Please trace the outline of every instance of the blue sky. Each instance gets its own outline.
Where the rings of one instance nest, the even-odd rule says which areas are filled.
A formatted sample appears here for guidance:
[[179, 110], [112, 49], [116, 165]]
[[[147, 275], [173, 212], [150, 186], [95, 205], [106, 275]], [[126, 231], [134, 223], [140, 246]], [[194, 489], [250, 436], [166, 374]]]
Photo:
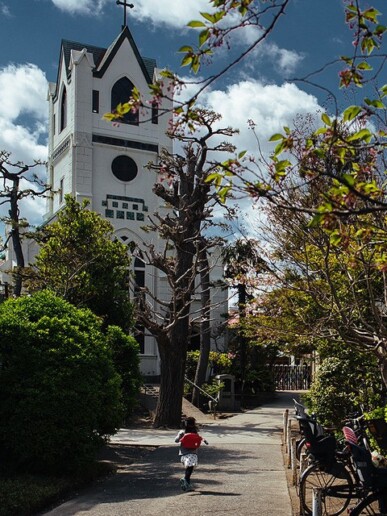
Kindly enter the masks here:
[[[222, 114], [225, 125], [236, 127], [241, 131], [235, 142], [240, 149], [256, 150], [256, 142], [247, 126], [247, 119], [255, 120], [263, 152], [269, 152], [268, 137], [285, 125], [290, 125], [298, 113], [316, 113], [333, 108], [321, 90], [312, 88], [300, 82], [289, 82], [289, 78], [299, 78], [341, 55], [350, 53], [352, 37], [344, 22], [343, 0], [291, 0], [290, 5], [272, 35], [237, 68], [203, 95], [203, 103]], [[108, 46], [120, 31], [123, 20], [123, 9], [113, 0], [0, 0], [0, 95], [0, 149], [11, 151], [14, 159], [30, 163], [35, 159], [46, 159], [47, 81], [55, 81], [61, 40], [68, 39], [103, 47]], [[210, 11], [208, 0], [133, 0], [135, 8], [128, 11], [128, 24], [142, 55], [156, 58], [159, 68], [168, 67], [185, 76], [188, 69], [179, 69], [181, 55], [176, 52], [180, 46], [196, 40], [195, 31], [185, 28], [188, 21], [199, 18], [199, 11]], [[26, 201], [23, 214], [37, 224], [45, 210], [43, 201]], [[338, 92], [338, 68], [329, 67], [316, 80]], [[233, 43], [233, 49], [243, 49], [255, 34], [246, 31], [238, 34]], [[351, 92], [339, 92], [340, 108], [357, 101]], [[221, 66], [231, 55], [222, 48], [214, 61], [214, 66]], [[382, 11], [387, 4], [386, 0], [370, 0], [370, 4]], [[209, 68], [202, 70], [203, 74], [212, 72]]]

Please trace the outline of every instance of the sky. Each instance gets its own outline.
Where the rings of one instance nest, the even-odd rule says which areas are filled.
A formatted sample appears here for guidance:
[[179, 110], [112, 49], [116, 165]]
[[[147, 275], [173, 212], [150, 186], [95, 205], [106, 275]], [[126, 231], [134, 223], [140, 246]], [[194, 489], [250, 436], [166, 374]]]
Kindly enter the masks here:
[[[344, 9], [342, 0], [291, 0], [289, 7], [270, 37], [240, 64], [203, 94], [201, 102], [222, 115], [224, 124], [240, 129], [240, 134], [233, 140], [239, 149], [257, 153], [257, 143], [252, 131], [248, 129], [248, 120], [253, 120], [263, 153], [268, 153], [271, 147], [267, 139], [286, 125], [291, 126], [297, 115], [310, 113], [315, 116], [334, 108], [323, 90], [293, 79], [301, 78], [342, 55], [349, 55], [352, 50], [352, 35], [344, 23]], [[113, 0], [0, 0], [0, 144], [0, 150], [11, 151], [13, 160], [31, 164], [35, 159], [47, 160], [47, 83], [56, 81], [61, 38], [107, 48], [120, 32], [123, 21], [123, 8]], [[192, 19], [200, 19], [200, 11], [211, 11], [208, 0], [133, 0], [134, 8], [127, 11], [127, 22], [142, 56], [155, 58], [159, 68], [167, 67], [184, 77], [189, 70], [180, 67], [181, 57], [177, 50], [182, 46], [196, 41], [196, 32], [185, 25]], [[232, 50], [220, 49], [213, 62], [200, 72], [204, 76], [227, 62], [233, 53], [246, 47], [255, 35], [250, 31], [238, 32], [232, 43]], [[39, 224], [45, 211], [44, 200], [26, 200], [21, 212], [33, 224]], [[331, 65], [315, 78], [320, 84], [338, 91], [338, 69]], [[352, 91], [339, 92], [339, 108], [358, 102]], [[371, 4], [381, 11], [387, 6], [386, 0], [370, 0]]]

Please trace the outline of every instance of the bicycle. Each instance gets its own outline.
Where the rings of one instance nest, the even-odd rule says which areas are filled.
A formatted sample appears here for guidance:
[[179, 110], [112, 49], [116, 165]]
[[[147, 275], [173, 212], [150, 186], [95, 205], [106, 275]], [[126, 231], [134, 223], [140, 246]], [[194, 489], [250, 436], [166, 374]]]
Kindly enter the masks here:
[[[310, 415], [308, 414], [305, 406], [293, 399], [295, 411], [296, 418], [301, 417], [299, 418], [307, 419], [312, 421], [311, 425], [311, 429], [315, 436], [316, 437], [323, 437], [325, 433], [323, 426], [318, 422], [315, 414]], [[300, 463], [301, 455], [308, 452], [305, 435], [304, 436], [303, 430], [300, 425], [300, 429], [301, 439], [297, 442], [296, 449], [296, 458]]]
[[351, 441], [347, 441], [347, 445], [350, 450], [353, 461], [356, 468], [362, 491], [357, 505], [350, 510], [349, 514], [353, 516], [370, 515], [387, 516], [387, 468], [377, 468], [373, 465], [370, 451], [355, 444]]
[[334, 435], [327, 434], [319, 435], [316, 428], [317, 422], [311, 419], [296, 416], [299, 422], [300, 428], [305, 438], [305, 444], [308, 451], [308, 459], [311, 463], [302, 474], [299, 481], [299, 493], [301, 510], [304, 515], [311, 515], [313, 506], [313, 492], [315, 488], [323, 489], [323, 496], [322, 503], [325, 516], [337, 516], [345, 511], [350, 502], [354, 488], [354, 473], [351, 469], [351, 465], [349, 461], [349, 451], [338, 451], [338, 444]]

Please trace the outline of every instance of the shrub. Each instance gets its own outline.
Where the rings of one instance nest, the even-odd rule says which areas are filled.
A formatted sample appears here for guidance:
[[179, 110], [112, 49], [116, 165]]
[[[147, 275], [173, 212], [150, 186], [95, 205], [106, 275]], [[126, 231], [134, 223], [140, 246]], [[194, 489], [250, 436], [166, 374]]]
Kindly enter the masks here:
[[113, 360], [117, 371], [120, 375], [122, 380], [122, 398], [126, 417], [130, 416], [136, 404], [138, 391], [142, 383], [142, 378], [139, 367], [140, 365], [139, 346], [134, 337], [126, 335], [121, 328], [114, 326], [110, 326], [107, 330], [107, 340], [112, 352]]
[[92, 459], [96, 450], [104, 441], [105, 436], [115, 432], [122, 420], [122, 407], [119, 375], [115, 371], [107, 340], [101, 329], [101, 322], [90, 310], [77, 308], [46, 290], [32, 296], [9, 300], [0, 305], [0, 420], [0, 454], [8, 463], [29, 471], [53, 471], [72, 470]]
[[382, 393], [381, 379], [374, 357], [351, 350], [343, 348], [338, 356], [330, 357], [323, 360], [315, 376], [309, 393], [302, 397], [310, 409], [318, 415], [319, 421], [326, 425], [332, 425], [340, 427], [342, 420], [352, 412], [358, 410], [362, 407], [366, 410], [370, 410], [380, 404]]
[[[209, 358], [209, 367], [211, 371], [211, 376], [214, 376], [218, 374], [230, 373], [231, 371], [233, 360], [234, 357], [228, 353], [223, 353], [214, 351], [210, 351]], [[187, 353], [186, 368], [186, 374], [189, 379], [193, 381], [195, 376], [195, 373], [200, 354], [200, 351], [191, 351]]]

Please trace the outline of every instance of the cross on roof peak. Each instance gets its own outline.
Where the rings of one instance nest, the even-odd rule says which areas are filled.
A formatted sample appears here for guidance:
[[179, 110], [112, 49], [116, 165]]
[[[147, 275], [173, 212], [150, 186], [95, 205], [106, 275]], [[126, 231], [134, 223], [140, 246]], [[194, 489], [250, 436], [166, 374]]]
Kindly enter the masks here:
[[118, 5], [122, 5], [124, 9], [124, 23], [122, 27], [122, 31], [127, 25], [126, 18], [126, 12], [128, 7], [130, 8], [134, 8], [134, 4], [126, 2], [128, 1], [126, 0], [116, 0], [116, 4]]

